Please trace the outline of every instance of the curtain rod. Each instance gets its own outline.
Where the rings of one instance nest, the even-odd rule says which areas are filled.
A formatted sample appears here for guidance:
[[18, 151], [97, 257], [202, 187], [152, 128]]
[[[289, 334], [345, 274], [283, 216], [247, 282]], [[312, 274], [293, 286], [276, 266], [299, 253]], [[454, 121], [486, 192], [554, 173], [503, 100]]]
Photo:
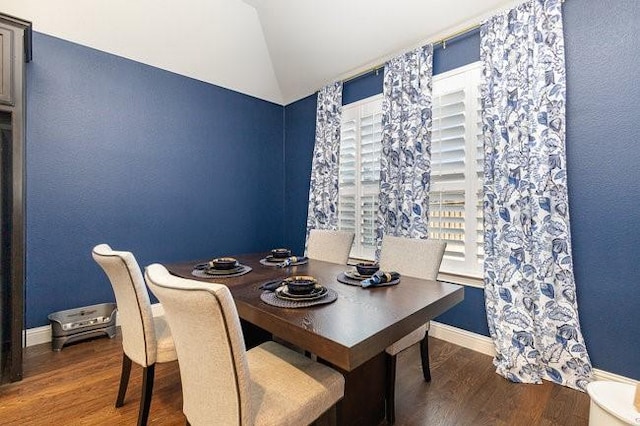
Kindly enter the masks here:
[[[462, 35], [466, 34], [475, 30], [481, 27], [483, 23], [476, 23], [446, 36], [445, 36], [438, 40], [433, 42], [433, 46], [440, 44], [442, 44], [443, 49], [445, 49], [447, 41], [454, 39]], [[375, 71], [377, 71], [383, 68], [388, 60], [384, 62], [368, 68], [351, 76], [345, 78], [341, 80], [343, 84]], [[560, 0], [563, 5], [566, 0]]]
[[[446, 47], [446, 43], [451, 40], [480, 28], [482, 24], [476, 23], [478, 24], [471, 25], [453, 33], [446, 36], [432, 43], [435, 46], [441, 44], [444, 50]], [[341, 80], [343, 84], [350, 81], [375, 71], [377, 71], [383, 68], [388, 60], [384, 62], [375, 65], [353, 75], [348, 77]]]

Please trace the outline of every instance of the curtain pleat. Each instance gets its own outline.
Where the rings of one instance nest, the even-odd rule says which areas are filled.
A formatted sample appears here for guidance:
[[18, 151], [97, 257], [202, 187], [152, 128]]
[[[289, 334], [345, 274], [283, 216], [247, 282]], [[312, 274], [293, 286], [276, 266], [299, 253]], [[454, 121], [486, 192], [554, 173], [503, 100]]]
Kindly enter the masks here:
[[311, 229], [337, 229], [338, 223], [338, 167], [342, 102], [342, 82], [336, 82], [325, 87], [318, 92], [317, 103], [316, 128], [315, 144], [312, 161], [307, 222], [307, 237]]
[[565, 148], [565, 111], [566, 95], [564, 49], [561, 0], [532, 0], [488, 20], [481, 28], [481, 58], [483, 62], [483, 79], [482, 90], [484, 146], [484, 228], [485, 256], [484, 265], [485, 299], [489, 328], [497, 353], [494, 363], [498, 373], [514, 382], [539, 383], [544, 379], [582, 390], [591, 379], [592, 369], [580, 328], [572, 260]]
[[383, 93], [382, 140], [379, 205], [376, 221], [376, 258], [378, 258], [383, 235], [401, 236], [415, 238], [427, 238], [429, 195], [431, 163], [432, 82], [433, 45], [427, 45], [390, 60], [385, 66]]

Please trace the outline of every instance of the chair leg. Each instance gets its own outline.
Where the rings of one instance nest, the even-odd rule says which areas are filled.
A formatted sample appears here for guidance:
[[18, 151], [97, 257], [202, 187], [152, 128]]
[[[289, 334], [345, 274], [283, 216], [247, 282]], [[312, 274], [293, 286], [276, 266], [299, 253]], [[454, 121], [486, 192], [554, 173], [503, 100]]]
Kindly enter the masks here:
[[422, 366], [423, 374], [425, 382], [430, 382], [431, 380], [430, 367], [429, 354], [428, 333], [424, 338], [424, 339], [420, 341], [420, 347]]
[[395, 390], [396, 368], [396, 356], [386, 353], [386, 381], [385, 385], [386, 389], [386, 412], [385, 416], [388, 423], [392, 425], [395, 421]]
[[131, 359], [125, 354], [123, 354], [121, 374], [120, 383], [119, 387], [118, 394], [115, 406], [117, 408], [123, 406], [124, 400], [128, 385], [132, 363]]
[[139, 414], [138, 419], [138, 426], [146, 426], [148, 418], [152, 395], [154, 376], [155, 364], [143, 368], [143, 373], [142, 394], [140, 404]]

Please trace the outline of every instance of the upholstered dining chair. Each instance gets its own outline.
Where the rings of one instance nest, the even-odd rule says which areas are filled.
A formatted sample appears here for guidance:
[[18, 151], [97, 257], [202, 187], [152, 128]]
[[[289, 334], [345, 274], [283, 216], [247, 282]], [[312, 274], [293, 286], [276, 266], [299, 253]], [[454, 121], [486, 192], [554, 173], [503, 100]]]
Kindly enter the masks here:
[[183, 393], [183, 411], [189, 425], [308, 425], [329, 410], [335, 415], [334, 405], [344, 396], [344, 377], [336, 371], [272, 341], [265, 343], [246, 351], [240, 322], [233, 298], [228, 288], [220, 284], [206, 283], [173, 276], [162, 265], [154, 264], [146, 267], [145, 276], [150, 289], [162, 303], [176, 343]]
[[155, 367], [156, 363], [168, 362], [177, 360], [177, 355], [169, 327], [163, 316], [153, 316], [148, 292], [139, 266], [133, 254], [125, 251], [114, 251], [108, 244], [100, 244], [93, 248], [92, 253], [93, 258], [102, 268], [111, 282], [115, 295], [122, 337], [123, 353], [121, 376], [119, 388], [115, 406], [120, 408], [123, 404], [128, 385], [132, 363], [134, 362], [143, 368], [143, 376], [142, 389], [138, 419], [138, 426], [146, 425], [148, 419], [153, 387]]
[[311, 229], [310, 231], [307, 243], [307, 258], [341, 264], [347, 264], [355, 234], [348, 231]]
[[[382, 270], [390, 270], [397, 271], [402, 275], [431, 280], [436, 280], [447, 243], [440, 240], [407, 238], [385, 235], [383, 239], [379, 263]], [[387, 376], [386, 383], [388, 400], [386, 415], [388, 423], [395, 423], [395, 390], [396, 360], [397, 354], [415, 344], [420, 342], [421, 360], [424, 379], [428, 382], [431, 378], [429, 360], [428, 335], [429, 323], [418, 328], [390, 346], [386, 348]]]

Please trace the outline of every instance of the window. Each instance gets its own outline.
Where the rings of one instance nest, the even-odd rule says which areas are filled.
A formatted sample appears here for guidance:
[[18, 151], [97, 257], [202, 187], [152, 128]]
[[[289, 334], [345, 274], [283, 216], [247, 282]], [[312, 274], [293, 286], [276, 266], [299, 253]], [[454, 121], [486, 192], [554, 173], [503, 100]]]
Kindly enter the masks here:
[[483, 223], [482, 200], [483, 154], [480, 93], [479, 89], [481, 68], [480, 63], [475, 63], [433, 77], [433, 106], [431, 176], [431, 185], [429, 215], [429, 237], [447, 241], [447, 247], [441, 268], [442, 272], [468, 276], [482, 276], [483, 248]]
[[382, 104], [382, 95], [377, 95], [343, 107], [341, 123], [341, 135], [339, 159], [339, 200], [338, 213], [339, 229], [351, 231], [355, 233], [354, 243], [351, 252], [351, 258], [373, 259], [375, 254], [375, 219], [378, 207], [378, 200], [380, 167]]
[[[431, 159], [431, 184], [429, 206], [429, 238], [446, 240], [447, 246], [440, 272], [468, 277], [482, 277], [483, 247], [483, 223], [482, 200], [483, 154], [480, 93], [479, 89], [481, 66], [478, 62], [433, 77], [433, 109]], [[351, 253], [352, 258], [373, 259], [375, 252], [374, 230], [378, 201], [381, 140], [382, 94], [343, 107], [341, 131], [339, 175], [339, 229], [353, 231], [356, 235]]]

